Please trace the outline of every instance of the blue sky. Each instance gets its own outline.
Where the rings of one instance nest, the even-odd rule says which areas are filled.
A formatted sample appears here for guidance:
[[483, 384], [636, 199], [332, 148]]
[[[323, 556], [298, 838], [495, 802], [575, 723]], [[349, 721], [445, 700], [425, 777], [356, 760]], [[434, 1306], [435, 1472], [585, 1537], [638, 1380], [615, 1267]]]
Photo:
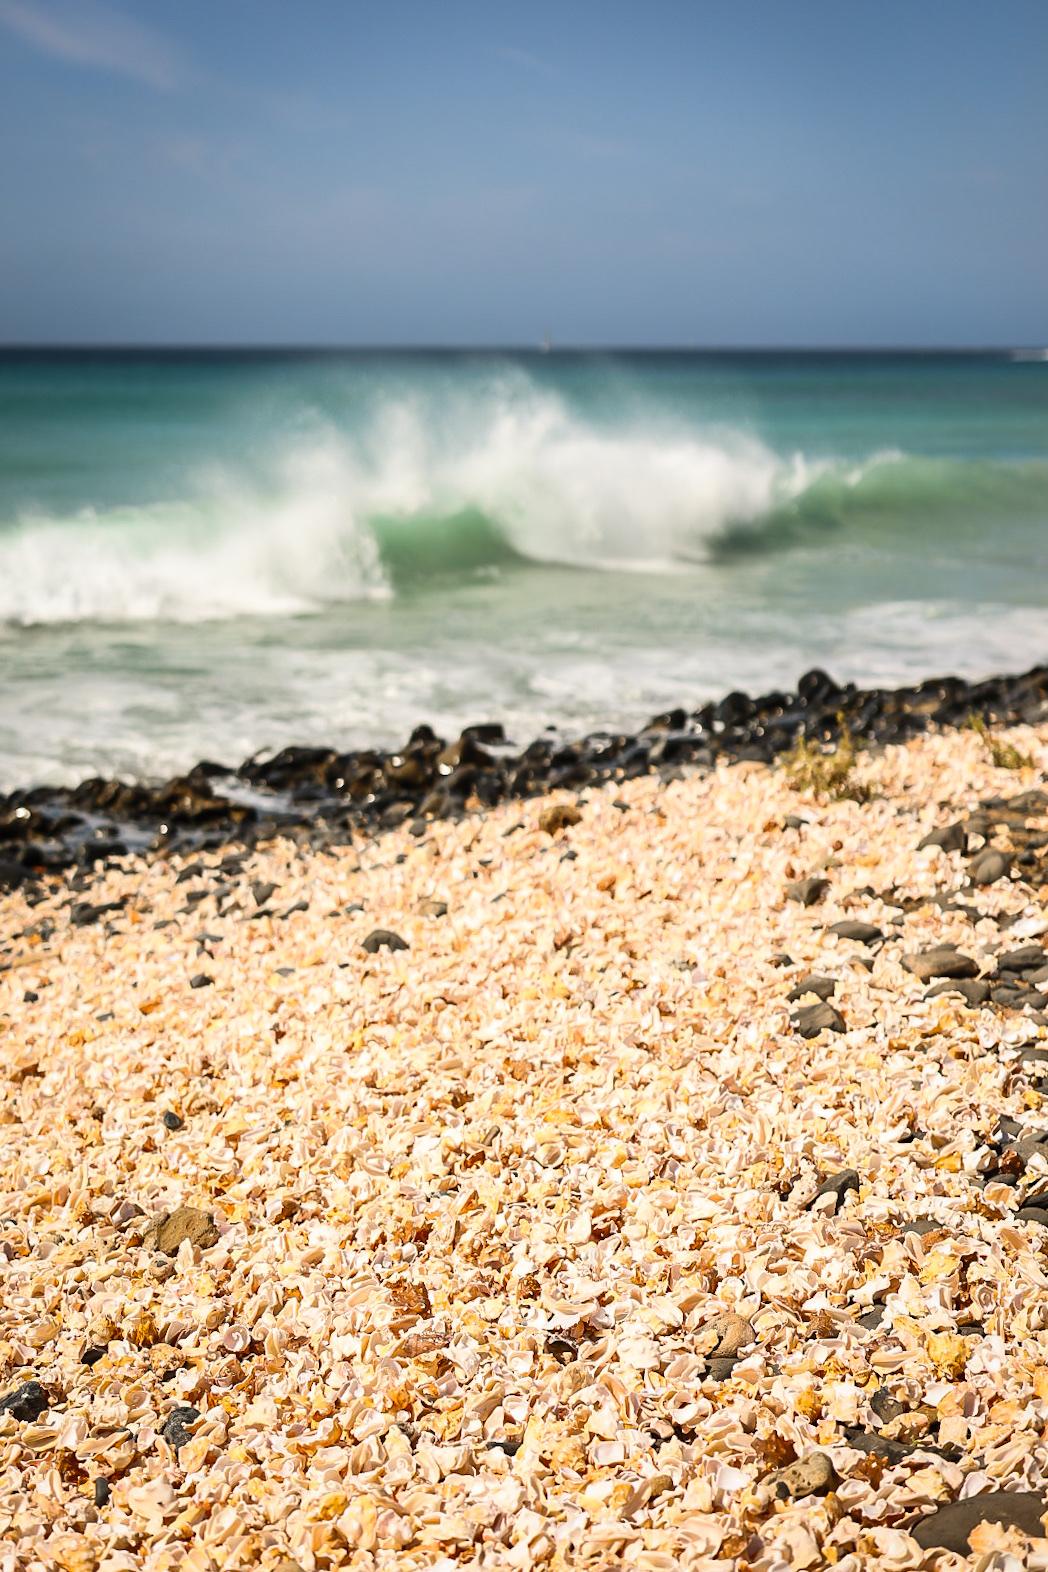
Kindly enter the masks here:
[[483, 343], [698, 344], [1048, 344], [1048, 3], [1044, 0], [567, 0], [168, 0], [0, 0], [0, 341], [56, 342]]

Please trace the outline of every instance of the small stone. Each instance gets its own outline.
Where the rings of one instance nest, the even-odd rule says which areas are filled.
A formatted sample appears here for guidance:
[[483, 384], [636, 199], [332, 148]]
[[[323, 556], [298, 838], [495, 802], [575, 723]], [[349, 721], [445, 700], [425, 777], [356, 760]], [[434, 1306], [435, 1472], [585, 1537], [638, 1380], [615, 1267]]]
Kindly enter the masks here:
[[102, 1508], [108, 1504], [111, 1494], [109, 1483], [105, 1478], [100, 1477], [94, 1480], [93, 1492], [95, 1507]]
[[870, 1408], [882, 1424], [886, 1424], [908, 1412], [907, 1406], [891, 1396], [885, 1388], [881, 1387], [875, 1392], [870, 1400]]
[[969, 1007], [974, 1008], [986, 1003], [990, 997], [990, 985], [981, 979], [947, 979], [937, 983], [925, 993], [925, 998], [929, 999], [946, 994], [956, 994], [963, 998]]
[[921, 840], [917, 849], [938, 848], [946, 852], [959, 851], [963, 853], [967, 848], [967, 835], [963, 825], [957, 822], [941, 829], [932, 831]]
[[867, 1330], [873, 1330], [879, 1327], [884, 1317], [884, 1306], [876, 1306], [870, 1310], [866, 1312], [857, 1319], [857, 1325]]
[[31, 1379], [0, 1398], [0, 1413], [10, 1414], [14, 1419], [24, 1422], [34, 1422], [50, 1405], [50, 1396], [44, 1387], [35, 1379]]
[[1035, 972], [1045, 964], [1046, 958], [1045, 952], [1038, 944], [1027, 944], [998, 957], [998, 972], [1025, 973]]
[[868, 943], [883, 938], [883, 931], [876, 925], [860, 921], [844, 920], [830, 926], [826, 931], [841, 938], [861, 943]]
[[724, 1358], [734, 1358], [742, 1348], [754, 1341], [755, 1335], [754, 1327], [750, 1321], [734, 1312], [726, 1311], [715, 1316], [701, 1327], [696, 1343], [699, 1351]]
[[860, 1186], [859, 1174], [855, 1169], [847, 1168], [838, 1173], [827, 1177], [821, 1182], [812, 1198], [807, 1204], [806, 1210], [812, 1209], [822, 1196], [833, 1195], [836, 1199], [836, 1206], [831, 1210], [838, 1211], [846, 1195], [851, 1191], [858, 1191]]
[[1034, 1223], [1043, 1227], [1048, 1227], [1048, 1208], [1031, 1205], [1021, 1207], [1014, 1215], [1017, 1221]]
[[820, 1001], [827, 1001], [834, 993], [837, 985], [835, 979], [819, 974], [808, 974], [799, 979], [794, 985], [787, 997], [789, 1002], [794, 1002], [809, 994], [815, 995]]
[[173, 1132], [184, 1128], [184, 1120], [172, 1111], [168, 1110], [162, 1116], [162, 1121], [164, 1125], [168, 1130]]
[[775, 1472], [769, 1478], [778, 1499], [787, 1499], [827, 1493], [832, 1490], [837, 1481], [837, 1476], [831, 1460], [826, 1453], [814, 1452]]
[[945, 1504], [916, 1524], [910, 1532], [921, 1549], [944, 1549], [962, 1556], [970, 1555], [969, 1536], [978, 1525], [985, 1522], [1016, 1528], [1033, 1538], [1047, 1537], [1042, 1518], [1047, 1506], [1041, 1495], [1033, 1492], [993, 1491]]
[[90, 1344], [83, 1349], [80, 1362], [86, 1366], [91, 1367], [105, 1357], [107, 1349], [104, 1345]]
[[792, 1017], [793, 1024], [799, 1035], [807, 1039], [817, 1037], [824, 1029], [843, 1034], [847, 1029], [844, 1019], [834, 1007], [823, 1001], [816, 1004], [801, 1007]]
[[539, 829], [552, 836], [564, 829], [581, 822], [582, 814], [578, 807], [569, 803], [555, 803], [543, 810], [539, 815], [538, 824]]
[[785, 890], [786, 898], [807, 907], [820, 901], [830, 886], [830, 881], [823, 877], [813, 876], [788, 883]]
[[435, 899], [427, 899], [420, 902], [418, 909], [421, 915], [436, 919], [446, 915], [448, 911], [448, 905], [446, 901]]
[[195, 1423], [200, 1417], [200, 1412], [194, 1407], [182, 1404], [171, 1411], [163, 1425], [160, 1433], [177, 1454], [178, 1450], [189, 1441], [190, 1435], [185, 1426]]
[[211, 1215], [193, 1207], [181, 1207], [158, 1218], [149, 1230], [147, 1237], [159, 1251], [169, 1255], [175, 1255], [183, 1241], [188, 1239], [192, 1245], [205, 1249], [217, 1242], [219, 1235]]
[[190, 989], [197, 990], [213, 985], [214, 980], [211, 975], [204, 973], [199, 973], [190, 978]]
[[717, 1356], [709, 1359], [706, 1373], [709, 1378], [718, 1382], [726, 1380], [730, 1377], [737, 1361], [736, 1356]]
[[903, 967], [924, 983], [937, 978], [963, 979], [977, 976], [979, 967], [973, 959], [948, 945], [941, 945], [927, 951], [903, 956]]
[[911, 1234], [919, 1237], [923, 1237], [931, 1233], [941, 1231], [944, 1225], [932, 1218], [925, 1216], [903, 1222], [900, 1226], [899, 1231], [900, 1238]]
[[374, 954], [383, 948], [393, 951], [406, 951], [409, 947], [408, 943], [397, 933], [382, 929], [375, 929], [363, 940], [362, 946], [367, 953]]
[[257, 908], [264, 906], [277, 889], [277, 885], [272, 881], [252, 880], [250, 888]]
[[993, 848], [986, 848], [978, 853], [969, 863], [968, 868], [970, 880], [974, 884], [984, 886], [996, 882], [1008, 874], [1010, 866], [1010, 860], [1005, 854]]

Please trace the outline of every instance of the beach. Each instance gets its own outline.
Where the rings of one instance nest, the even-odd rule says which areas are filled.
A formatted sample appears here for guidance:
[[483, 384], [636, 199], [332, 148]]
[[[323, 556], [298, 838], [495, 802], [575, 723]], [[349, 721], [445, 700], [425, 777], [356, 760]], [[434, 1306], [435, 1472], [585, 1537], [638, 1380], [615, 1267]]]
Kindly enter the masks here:
[[0, 892], [0, 1028], [4, 1038], [0, 1346], [0, 1568], [531, 1567], [918, 1568], [967, 1543], [979, 1567], [1048, 1566], [1048, 1545], [1025, 1540], [1048, 1499], [1041, 1435], [1048, 1420], [1048, 1121], [1043, 1112], [1048, 1000], [1048, 721], [942, 728], [877, 743], [821, 774], [811, 757], [680, 757], [612, 778], [433, 813], [257, 837], [82, 858]]

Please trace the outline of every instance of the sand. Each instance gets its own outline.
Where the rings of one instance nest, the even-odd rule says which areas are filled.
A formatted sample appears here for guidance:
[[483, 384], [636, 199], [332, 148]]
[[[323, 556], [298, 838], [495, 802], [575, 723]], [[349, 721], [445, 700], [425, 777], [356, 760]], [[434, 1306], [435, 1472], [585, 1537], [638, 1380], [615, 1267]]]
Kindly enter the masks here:
[[[790, 788], [781, 769], [741, 764], [663, 782], [650, 777], [582, 794], [579, 822], [539, 828], [549, 798], [321, 852], [279, 841], [244, 858], [126, 864], [29, 906], [23, 893], [1, 898], [0, 1397], [35, 1379], [45, 1391], [37, 1418], [0, 1414], [0, 1568], [509, 1567], [916, 1567], [933, 1563], [909, 1531], [940, 1504], [983, 1492], [1048, 1490], [1048, 1227], [1015, 1215], [1048, 1174], [1048, 1155], [1001, 1156], [1000, 1116], [1036, 1130], [1048, 1122], [1029, 1049], [1048, 1040], [1033, 1008], [971, 1008], [905, 969], [902, 956], [954, 944], [988, 977], [999, 956], [1048, 935], [1048, 890], [1026, 866], [976, 886], [963, 852], [916, 848], [923, 836], [996, 797], [1013, 798], [1043, 784], [1048, 728], [1007, 733], [1033, 764], [998, 769], [975, 734], [931, 735], [859, 761], [869, 800], [820, 801]], [[789, 994], [805, 972], [830, 978], [842, 1029], [801, 1036]], [[1048, 1544], [983, 1523], [973, 1565], [1048, 1566]], [[869, 922], [884, 934], [865, 943], [826, 932], [843, 918]], [[816, 876], [829, 884], [812, 906], [785, 897], [787, 884]], [[403, 938], [406, 948], [362, 947], [377, 928]], [[71, 903], [120, 903], [90, 922]], [[259, 909], [250, 881], [276, 885]]]

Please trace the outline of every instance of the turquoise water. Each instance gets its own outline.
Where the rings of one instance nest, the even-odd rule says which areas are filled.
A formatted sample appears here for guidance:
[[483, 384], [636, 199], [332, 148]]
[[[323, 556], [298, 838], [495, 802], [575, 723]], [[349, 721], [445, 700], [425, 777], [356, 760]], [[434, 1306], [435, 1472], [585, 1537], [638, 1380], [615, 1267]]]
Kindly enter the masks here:
[[976, 676], [1048, 657], [1048, 360], [1034, 356], [744, 355], [135, 354], [0, 355], [0, 785], [78, 778], [90, 772], [160, 775], [208, 756], [230, 761], [285, 742], [395, 743], [423, 718], [448, 731], [467, 721], [499, 718], [521, 743], [550, 722], [571, 733], [607, 723], [632, 724], [667, 706], [744, 688], [783, 687], [816, 662], [842, 677], [889, 683], [946, 669]]

